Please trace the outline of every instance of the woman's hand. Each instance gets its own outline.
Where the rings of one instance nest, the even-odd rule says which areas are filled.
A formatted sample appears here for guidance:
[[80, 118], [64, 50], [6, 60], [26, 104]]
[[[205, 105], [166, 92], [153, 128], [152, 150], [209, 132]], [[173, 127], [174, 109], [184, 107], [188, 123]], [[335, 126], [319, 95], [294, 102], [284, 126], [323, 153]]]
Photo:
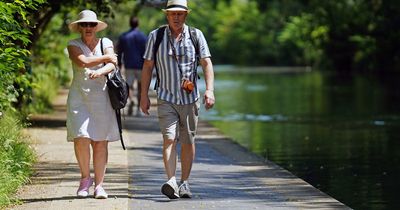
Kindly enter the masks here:
[[117, 54], [107, 54], [109, 62], [115, 64], [113, 65], [118, 66], [118, 61]]
[[100, 77], [101, 76], [103, 75], [98, 71], [88, 69], [87, 68], [85, 73], [89, 79], [95, 79]]

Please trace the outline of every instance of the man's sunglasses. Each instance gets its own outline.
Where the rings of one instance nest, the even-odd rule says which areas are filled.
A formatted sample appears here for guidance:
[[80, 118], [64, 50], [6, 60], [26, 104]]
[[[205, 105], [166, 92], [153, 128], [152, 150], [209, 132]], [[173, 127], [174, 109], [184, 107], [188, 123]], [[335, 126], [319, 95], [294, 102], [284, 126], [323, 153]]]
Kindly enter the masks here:
[[95, 22], [81, 22], [79, 23], [78, 23], [80, 27], [91, 27], [92, 28], [97, 26], [99, 24]]

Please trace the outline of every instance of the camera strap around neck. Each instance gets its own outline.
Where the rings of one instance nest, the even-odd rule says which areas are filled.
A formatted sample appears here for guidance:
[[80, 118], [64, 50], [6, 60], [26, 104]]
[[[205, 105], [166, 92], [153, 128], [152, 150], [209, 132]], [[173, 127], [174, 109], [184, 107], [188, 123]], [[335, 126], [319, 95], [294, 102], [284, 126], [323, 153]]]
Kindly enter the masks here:
[[172, 43], [171, 37], [168, 37], [168, 39], [172, 49], [173, 57], [174, 57], [176, 62], [177, 62], [178, 68], [181, 74], [182, 78], [184, 78], [185, 77], [182, 70], [177, 56], [176, 49], [173, 42]]

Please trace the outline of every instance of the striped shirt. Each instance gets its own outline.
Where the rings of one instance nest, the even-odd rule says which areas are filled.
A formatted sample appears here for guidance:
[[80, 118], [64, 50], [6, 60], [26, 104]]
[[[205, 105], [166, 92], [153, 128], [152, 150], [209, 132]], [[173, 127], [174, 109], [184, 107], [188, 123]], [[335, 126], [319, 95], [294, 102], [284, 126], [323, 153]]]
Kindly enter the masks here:
[[[181, 82], [182, 78], [189, 78], [192, 82], [197, 80], [195, 71], [197, 71], [195, 60], [196, 62], [195, 48], [190, 38], [189, 26], [184, 25], [184, 29], [182, 34], [182, 38], [178, 41], [176, 41], [172, 38], [170, 30], [168, 26], [166, 27], [163, 39], [159, 47], [157, 54], [157, 62], [154, 63], [157, 65], [160, 82], [158, 86], [157, 93], [159, 99], [175, 104], [181, 105], [193, 103], [199, 99], [200, 95], [196, 84], [193, 91], [189, 94], [181, 88]], [[196, 32], [199, 44], [200, 58], [204, 58], [211, 57], [207, 42], [203, 34], [200, 30], [196, 29]], [[150, 32], [144, 55], [144, 59], [149, 60], [154, 60], [153, 46], [155, 42], [157, 33], [157, 29]], [[177, 61], [174, 57], [173, 49], [170, 44], [174, 45], [176, 55], [180, 65], [182, 72], [179, 70]]]

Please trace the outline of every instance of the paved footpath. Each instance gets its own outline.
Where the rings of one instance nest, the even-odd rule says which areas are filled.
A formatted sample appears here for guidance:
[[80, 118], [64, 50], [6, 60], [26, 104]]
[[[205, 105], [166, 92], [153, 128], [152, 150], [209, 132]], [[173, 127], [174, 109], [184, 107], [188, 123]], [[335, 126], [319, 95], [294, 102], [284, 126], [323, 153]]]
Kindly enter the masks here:
[[[111, 143], [109, 149], [109, 162], [104, 186], [109, 195], [109, 199], [99, 200], [93, 198], [79, 199], [75, 196], [79, 178], [79, 171], [73, 151], [73, 144], [66, 142], [65, 113], [66, 90], [64, 90], [54, 102], [55, 112], [50, 115], [32, 116], [32, 126], [26, 130], [39, 156], [39, 161], [35, 166], [36, 172], [31, 184], [24, 186], [17, 195], [23, 204], [7, 208], [9, 209], [147, 209], [241, 209], [334, 209], [351, 209], [320, 191], [271, 162], [267, 162], [252, 154], [219, 133], [216, 129], [201, 121], [199, 125], [196, 152], [196, 158], [193, 168], [190, 182], [193, 195], [193, 199], [182, 199], [171, 201], [160, 193], [160, 188], [166, 178], [163, 167], [161, 150], [162, 146], [161, 137], [156, 116], [155, 107], [152, 107], [150, 116], [140, 117], [126, 117], [124, 121], [124, 136], [127, 150], [123, 150], [118, 142]], [[179, 180], [180, 172], [178, 167], [177, 176]]]

